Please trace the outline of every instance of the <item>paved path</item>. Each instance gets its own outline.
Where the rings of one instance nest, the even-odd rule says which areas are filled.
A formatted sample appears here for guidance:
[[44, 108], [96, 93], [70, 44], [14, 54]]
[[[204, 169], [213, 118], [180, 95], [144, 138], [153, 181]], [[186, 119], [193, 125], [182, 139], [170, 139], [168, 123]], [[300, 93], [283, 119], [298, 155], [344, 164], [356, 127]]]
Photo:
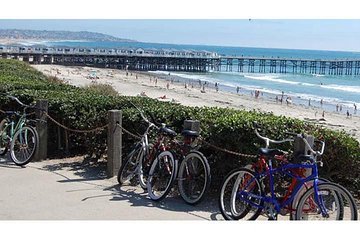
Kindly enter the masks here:
[[222, 219], [216, 201], [211, 202], [205, 201], [196, 206], [190, 206], [184, 203], [180, 197], [170, 197], [159, 203], [151, 201], [141, 188], [129, 186], [120, 187], [117, 183], [116, 178], [106, 179], [105, 174], [105, 163], [96, 163], [79, 159], [46, 160], [42, 162], [30, 163], [24, 168], [19, 167], [4, 159], [0, 159], [0, 220], [117, 220], [213, 220]]

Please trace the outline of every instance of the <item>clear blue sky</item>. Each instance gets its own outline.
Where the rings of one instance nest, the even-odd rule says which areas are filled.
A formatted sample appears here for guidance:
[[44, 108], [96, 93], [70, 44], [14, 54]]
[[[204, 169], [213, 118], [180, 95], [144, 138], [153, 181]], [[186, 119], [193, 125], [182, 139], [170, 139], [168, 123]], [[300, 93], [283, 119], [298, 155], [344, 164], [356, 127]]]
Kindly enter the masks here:
[[0, 28], [32, 29], [37, 30], [58, 30], [81, 31], [93, 31], [112, 35], [118, 37], [133, 39], [137, 41], [182, 44], [198, 44], [228, 46], [261, 47], [268, 48], [281, 48], [304, 49], [356, 51], [360, 52], [360, 20], [258, 20], [256, 19], [230, 20], [157, 20], [150, 20], [0, 20]]

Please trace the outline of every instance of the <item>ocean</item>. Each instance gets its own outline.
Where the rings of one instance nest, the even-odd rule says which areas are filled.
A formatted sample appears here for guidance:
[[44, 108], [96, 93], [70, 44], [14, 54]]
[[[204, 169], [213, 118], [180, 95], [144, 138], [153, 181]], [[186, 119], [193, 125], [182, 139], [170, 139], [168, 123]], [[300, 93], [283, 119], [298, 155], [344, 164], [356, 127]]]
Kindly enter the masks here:
[[[237, 72], [237, 67], [233, 66], [233, 72], [227, 72], [223, 70], [219, 72], [196, 73], [180, 72], [171, 72], [170, 74], [186, 80], [207, 82], [213, 85], [218, 82], [220, 90], [232, 92], [236, 93], [237, 87], [239, 87], [239, 94], [253, 94], [255, 90], [259, 90], [262, 98], [263, 97], [275, 100], [276, 96], [280, 97], [284, 93], [285, 97], [289, 96], [294, 104], [308, 106], [310, 101], [310, 105], [326, 111], [336, 111], [336, 105], [341, 105], [343, 115], [348, 110], [350, 114], [360, 115], [360, 110], [355, 111], [354, 104], [359, 108], [360, 106], [360, 76], [346, 75], [340, 75], [300, 74], [301, 73], [293, 74], [291, 69], [288, 74], [272, 73], [247, 73], [247, 67], [244, 67], [244, 72]], [[99, 48], [107, 48], [126, 47], [143, 48], [201, 50], [216, 52], [222, 55], [250, 56], [259, 57], [282, 57], [306, 59], [360, 59], [360, 52], [329, 51], [309, 50], [283, 49], [258, 48], [240, 47], [230, 47], [199, 45], [183, 45], [152, 43], [132, 42], [133, 43], [110, 42], [88, 42], [62, 41], [60, 42], [46, 42], [45, 44], [49, 46], [59, 46]], [[154, 73], [168, 75], [170, 72], [158, 71]]]

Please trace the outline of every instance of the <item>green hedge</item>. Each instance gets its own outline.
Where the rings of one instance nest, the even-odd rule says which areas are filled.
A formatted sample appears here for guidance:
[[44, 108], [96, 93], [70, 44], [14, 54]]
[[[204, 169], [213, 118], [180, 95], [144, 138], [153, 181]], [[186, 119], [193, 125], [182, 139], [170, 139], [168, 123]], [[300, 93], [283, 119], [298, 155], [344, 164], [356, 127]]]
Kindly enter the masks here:
[[[178, 104], [158, 101], [150, 98], [138, 97], [110, 96], [94, 91], [63, 84], [55, 79], [49, 79], [26, 64], [18, 61], [0, 59], [0, 92], [18, 96], [23, 101], [29, 103], [39, 99], [49, 99], [49, 114], [68, 127], [78, 129], [90, 129], [107, 124], [107, 111], [113, 109], [121, 109], [123, 113], [123, 127], [135, 133], [142, 133], [144, 126], [137, 111], [130, 102], [135, 104], [145, 111], [151, 112], [159, 121], [164, 122], [173, 127], [176, 131], [180, 132], [184, 119], [195, 119], [201, 121], [201, 134], [209, 142], [219, 147], [243, 153], [256, 154], [258, 147], [265, 145], [254, 134], [251, 123], [255, 120], [264, 126], [264, 134], [274, 139], [283, 139], [287, 131], [308, 133], [326, 142], [326, 149], [323, 156], [324, 166], [320, 170], [320, 174], [351, 189], [354, 194], [358, 194], [360, 187], [360, 151], [359, 142], [344, 132], [330, 130], [312, 125], [296, 119], [276, 116], [270, 113], [262, 113], [254, 111], [242, 111], [225, 108], [207, 107], [186, 107]], [[69, 148], [70, 154], [88, 154], [98, 157], [106, 152], [106, 131], [95, 134], [77, 134], [69, 132]], [[217, 151], [204, 145], [202, 150], [209, 160], [214, 181], [213, 185], [214, 189], [227, 172], [236, 167], [242, 166], [251, 161], [250, 159], [242, 158]], [[52, 157], [59, 157], [65, 150], [58, 150], [58, 128], [49, 121], [49, 152]], [[14, 109], [17, 105], [0, 95], [0, 109]], [[134, 140], [125, 134], [123, 151], [125, 155], [129, 146]], [[64, 132], [60, 130], [62, 140], [60, 145], [64, 148]], [[288, 143], [281, 147], [285, 150], [292, 149]]]

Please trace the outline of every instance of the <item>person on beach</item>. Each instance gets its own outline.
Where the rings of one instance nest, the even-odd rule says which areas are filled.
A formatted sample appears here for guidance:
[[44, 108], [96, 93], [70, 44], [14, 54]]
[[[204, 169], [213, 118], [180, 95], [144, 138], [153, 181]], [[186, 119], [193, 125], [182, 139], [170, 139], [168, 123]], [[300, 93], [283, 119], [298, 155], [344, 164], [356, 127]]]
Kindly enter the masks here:
[[155, 86], [157, 86], [157, 78], [155, 78]]
[[354, 114], [356, 114], [357, 110], [357, 106], [354, 102]]
[[239, 93], [240, 87], [239, 89], [239, 85], [236, 89], [237, 93]]
[[287, 106], [288, 105], [292, 103], [291, 97], [289, 95], [286, 99]]
[[348, 109], [347, 111], [346, 115], [347, 113], [347, 118], [349, 118], [350, 114]]
[[276, 103], [278, 103], [279, 99], [277, 95], [276, 94], [276, 99], [275, 97]]
[[339, 109], [339, 104], [337, 104], [336, 106], [336, 110], [338, 113]]
[[323, 100], [322, 98], [320, 102], [322, 108], [323, 105]]
[[342, 105], [340, 103], [340, 107], [339, 108], [341, 113], [342, 111]]
[[169, 84], [170, 86], [169, 81], [168, 83], [167, 81], [166, 87], [169, 91]]
[[308, 106], [311, 106], [311, 99], [309, 99], [308, 104]]
[[217, 83], [215, 84], [216, 92], [218, 92], [219, 88], [219, 84]]
[[324, 119], [325, 115], [325, 111], [322, 112], [322, 116]]

